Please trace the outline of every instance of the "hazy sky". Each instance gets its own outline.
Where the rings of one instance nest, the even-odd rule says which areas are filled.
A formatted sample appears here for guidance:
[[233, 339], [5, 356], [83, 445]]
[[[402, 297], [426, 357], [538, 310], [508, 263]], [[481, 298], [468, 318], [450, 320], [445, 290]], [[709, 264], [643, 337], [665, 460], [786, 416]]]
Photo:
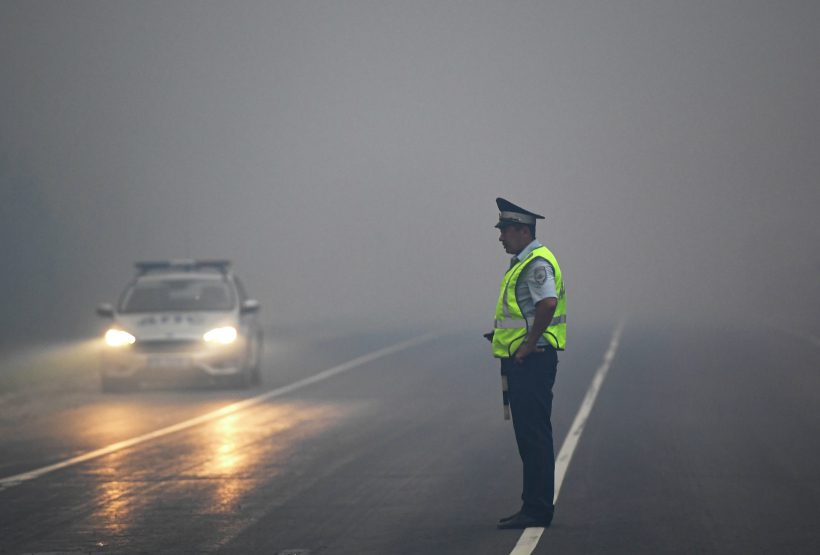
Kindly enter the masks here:
[[557, 256], [567, 282], [569, 321], [606, 320], [621, 312], [710, 319], [733, 313], [818, 323], [820, 267], [820, 3], [783, 1], [423, 2], [85, 2], [0, 0], [0, 263], [3, 267], [0, 331], [8, 336], [35, 335], [50, 327], [88, 329], [96, 302], [115, 299], [137, 260], [176, 257], [229, 257], [263, 307], [267, 324], [320, 322], [391, 323], [491, 322], [499, 283], [509, 259], [497, 241], [495, 198], [499, 195], [545, 216], [537, 235]]

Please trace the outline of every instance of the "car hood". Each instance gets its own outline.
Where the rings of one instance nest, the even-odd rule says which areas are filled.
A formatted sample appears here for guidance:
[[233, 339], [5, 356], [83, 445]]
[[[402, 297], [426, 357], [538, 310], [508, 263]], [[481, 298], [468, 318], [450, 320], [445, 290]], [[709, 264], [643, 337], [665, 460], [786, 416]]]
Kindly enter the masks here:
[[133, 335], [138, 340], [163, 340], [186, 339], [199, 339], [207, 332], [215, 328], [226, 326], [233, 326], [238, 328], [238, 316], [233, 312], [164, 312], [160, 313], [119, 314], [115, 318], [116, 325]]

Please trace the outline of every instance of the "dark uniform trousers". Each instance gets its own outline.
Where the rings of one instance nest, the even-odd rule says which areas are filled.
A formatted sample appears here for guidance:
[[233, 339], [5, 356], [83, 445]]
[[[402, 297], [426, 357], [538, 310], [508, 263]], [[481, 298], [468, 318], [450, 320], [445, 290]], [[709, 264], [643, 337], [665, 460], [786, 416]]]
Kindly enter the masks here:
[[507, 375], [509, 401], [517, 444], [523, 464], [523, 476], [522, 511], [531, 517], [551, 522], [554, 510], [554, 473], [555, 465], [551, 415], [553, 395], [552, 390], [556, 376], [558, 359], [556, 350], [548, 345], [542, 353], [533, 352], [524, 359], [522, 364], [515, 364], [514, 358], [501, 359], [502, 373]]

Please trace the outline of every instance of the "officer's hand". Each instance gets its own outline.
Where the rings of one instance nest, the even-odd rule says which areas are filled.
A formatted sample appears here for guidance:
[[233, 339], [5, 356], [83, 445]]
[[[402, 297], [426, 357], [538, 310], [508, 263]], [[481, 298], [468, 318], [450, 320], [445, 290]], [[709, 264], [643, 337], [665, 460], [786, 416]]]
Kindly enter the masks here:
[[523, 364], [523, 359], [533, 352], [539, 352], [537, 353], [545, 352], [543, 348], [537, 346], [533, 348], [528, 347], [527, 344], [523, 344], [515, 353], [515, 364]]

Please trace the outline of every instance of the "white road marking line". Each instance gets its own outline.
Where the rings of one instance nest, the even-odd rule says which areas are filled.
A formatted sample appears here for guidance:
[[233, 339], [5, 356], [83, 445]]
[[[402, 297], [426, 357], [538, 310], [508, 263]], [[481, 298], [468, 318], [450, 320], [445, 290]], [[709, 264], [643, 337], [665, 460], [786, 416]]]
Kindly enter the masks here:
[[621, 336], [626, 320], [622, 320], [617, 326], [613, 333], [609, 347], [600, 366], [597, 371], [565, 440], [556, 460], [554, 504], [556, 502], [566, 473], [573, 454], [582, 433], [588, 417], [619, 346]]
[[438, 332], [432, 332], [373, 352], [354, 359], [283, 387], [275, 389], [258, 396], [246, 399], [192, 419], [93, 451], [45, 467], [0, 479], [0, 491], [51, 472], [112, 453], [141, 443], [187, 429], [261, 403], [269, 399], [281, 396], [380, 358], [384, 357], [425, 342], [441, 334]]
[[539, 540], [545, 529], [542, 527], [532, 527], [530, 528], [526, 528], [522, 534], [510, 555], [530, 555], [535, 548]]
[[[560, 490], [570, 462], [596, 398], [618, 348], [625, 323], [625, 318], [615, 328], [607, 351], [604, 356], [601, 366], [597, 369], [590, 386], [556, 459], [555, 472], [555, 484], [554, 503], [557, 502]], [[521, 537], [510, 555], [531, 555], [545, 529], [541, 527], [532, 527], [524, 530]]]

